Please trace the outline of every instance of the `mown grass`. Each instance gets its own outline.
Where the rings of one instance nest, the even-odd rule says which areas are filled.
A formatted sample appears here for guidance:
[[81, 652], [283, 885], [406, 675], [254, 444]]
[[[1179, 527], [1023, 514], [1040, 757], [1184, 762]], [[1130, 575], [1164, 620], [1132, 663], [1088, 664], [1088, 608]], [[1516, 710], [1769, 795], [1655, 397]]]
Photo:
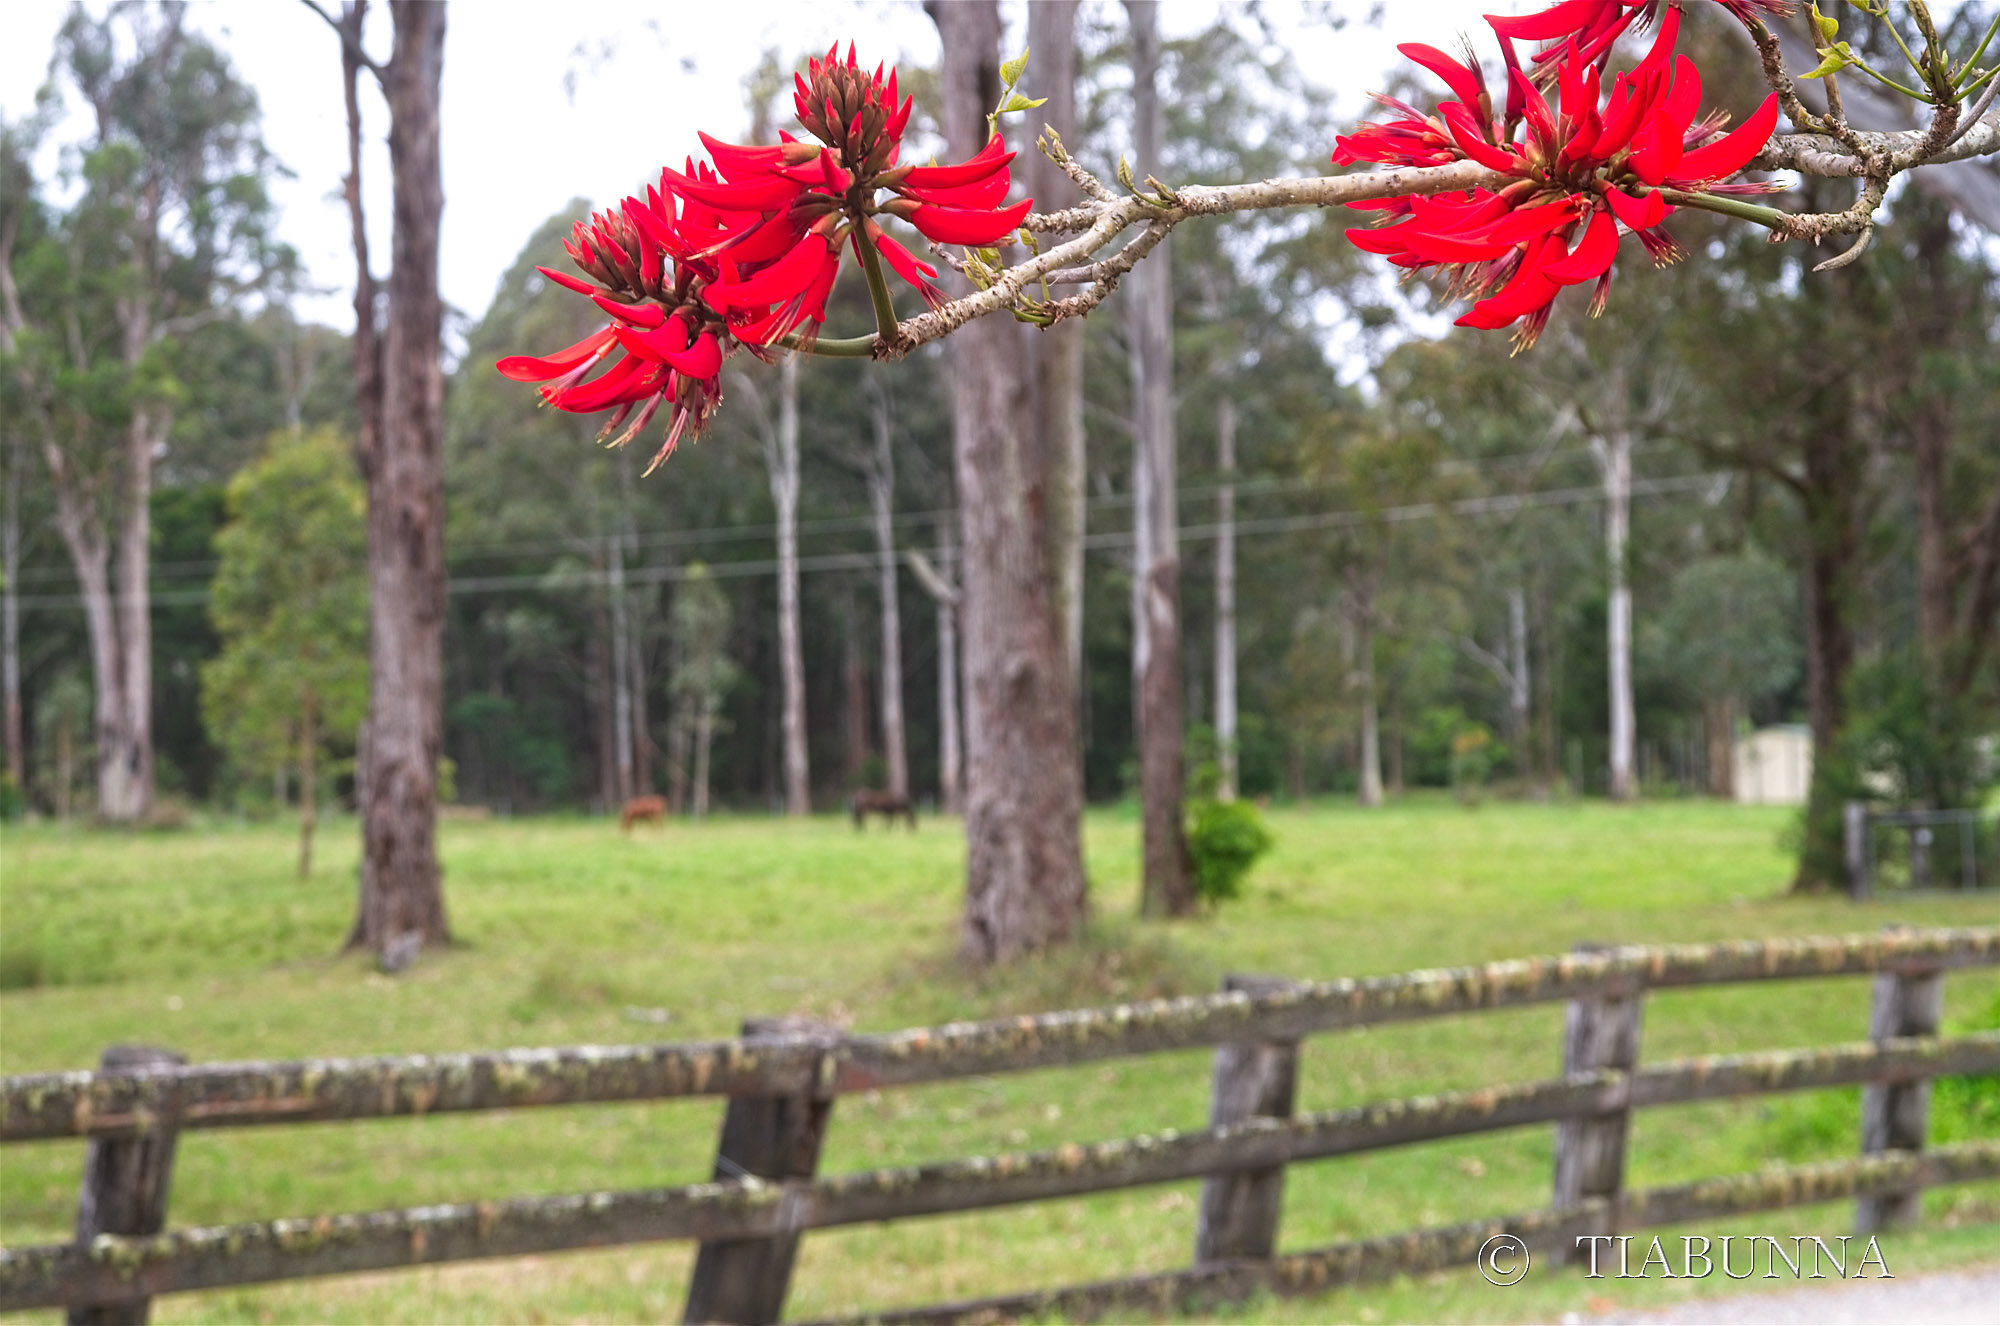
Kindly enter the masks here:
[[[393, 981], [334, 953], [354, 905], [353, 827], [327, 831], [313, 878], [294, 878], [292, 837], [277, 825], [129, 835], [8, 826], [0, 838], [0, 985], [0, 1070], [84, 1068], [112, 1041], [150, 1040], [199, 1060], [422, 1051], [728, 1035], [745, 1016], [797, 1012], [868, 1030], [1214, 988], [1226, 970], [1327, 978], [1559, 951], [1580, 940], [1654, 942], [1868, 931], [1890, 921], [1938, 925], [2000, 922], [1993, 899], [1928, 898], [1875, 906], [1783, 897], [1782, 812], [1678, 802], [1634, 808], [1414, 803], [1372, 813], [1327, 805], [1274, 810], [1279, 846], [1221, 915], [1165, 927], [1134, 924], [1136, 826], [1128, 812], [1093, 813], [1087, 839], [1098, 919], [1084, 944], [1002, 972], [966, 973], [951, 958], [962, 853], [954, 824], [858, 835], [842, 820], [726, 819], [622, 837], [605, 821], [560, 819], [444, 825], [449, 905], [461, 945]], [[682, 1183], [707, 1178], [719, 1107], [694, 1101], [188, 1135], [175, 1171], [173, 1223], [198, 1224], [524, 1194]], [[1184, 1265], [1191, 1243], [1195, 1185], [1175, 1185], [1001, 1211], [815, 1234], [806, 1240], [788, 1311], [792, 1317], [1056, 1284]], [[822, 1167], [833, 1172], [1205, 1124], [1208, 1056], [1196, 1052], [868, 1095], [839, 1102]], [[690, 1256], [671, 1248], [640, 1248], [187, 1296], [156, 1304], [160, 1321], [651, 1320], [678, 1314]], [[1288, 1181], [1282, 1243], [1287, 1250], [1544, 1205], [1551, 1167], [1549, 1130], [1525, 1129], [1293, 1168]], [[1304, 1051], [1301, 1109], [1547, 1076], [1558, 1069], [1561, 1009], [1541, 1008], [1318, 1037]], [[1648, 1185], [1854, 1152], [1852, 1094], [1808, 1094], [1649, 1112], [1635, 1122], [1630, 1182]], [[1868, 981], [1851, 979], [1656, 995], [1646, 1007], [1645, 1058], [1851, 1041], [1865, 1036]], [[1229, 1314], [1253, 1320], [1521, 1320], [1734, 1285], [1592, 1282], [1539, 1268], [1523, 1286], [1494, 1290], [1467, 1268], [1407, 1282]], [[65, 1238], [73, 1217], [81, 1147], [40, 1143], [0, 1153], [0, 1242]], [[1931, 1194], [1924, 1229], [1883, 1245], [1896, 1271], [1991, 1256], [2000, 1242], [2000, 1184]], [[1967, 1025], [2000, 1003], [2000, 972], [1949, 977], [1947, 1021]], [[1843, 1233], [1851, 1212], [1834, 1208], [1762, 1217], [1707, 1232]]]

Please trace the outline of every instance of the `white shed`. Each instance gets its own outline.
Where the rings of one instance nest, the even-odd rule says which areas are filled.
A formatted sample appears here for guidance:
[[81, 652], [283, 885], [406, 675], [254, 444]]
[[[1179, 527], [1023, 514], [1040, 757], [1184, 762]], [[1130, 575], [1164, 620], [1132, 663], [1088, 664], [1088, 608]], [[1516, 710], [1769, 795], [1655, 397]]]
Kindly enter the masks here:
[[1739, 804], [1801, 805], [1806, 802], [1813, 766], [1811, 732], [1805, 725], [1782, 725], [1764, 728], [1737, 739], [1732, 747], [1732, 771], [1734, 798]]

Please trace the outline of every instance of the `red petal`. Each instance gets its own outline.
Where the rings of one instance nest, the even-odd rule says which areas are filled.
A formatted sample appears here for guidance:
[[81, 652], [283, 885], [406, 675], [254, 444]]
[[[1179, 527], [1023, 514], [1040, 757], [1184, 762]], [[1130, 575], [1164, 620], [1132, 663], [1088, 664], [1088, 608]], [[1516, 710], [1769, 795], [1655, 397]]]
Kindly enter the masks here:
[[1496, 170], [1512, 171], [1520, 164], [1511, 153], [1487, 142], [1477, 124], [1460, 105], [1448, 102], [1441, 105], [1440, 110], [1453, 139], [1465, 154], [1480, 163]]
[[647, 361], [627, 355], [622, 358], [605, 374], [593, 381], [556, 394], [548, 399], [550, 404], [567, 412], [588, 413], [641, 397], [648, 393], [641, 387], [650, 367]]
[[882, 256], [901, 278], [913, 285], [921, 287], [924, 277], [935, 279], [939, 273], [934, 266], [915, 257], [908, 249], [871, 222], [868, 228], [868, 236]]
[[906, 183], [922, 188], [943, 188], [954, 187], [983, 179], [994, 171], [1007, 166], [1016, 154], [1004, 150], [1002, 139], [996, 134], [978, 154], [964, 162], [953, 165], [911, 168], [905, 178]]
[[809, 232], [786, 255], [739, 283], [712, 283], [703, 290], [703, 299], [713, 308], [725, 312], [731, 308], [749, 308], [795, 297], [811, 285], [822, 267], [832, 262], [837, 266], [837, 254], [831, 253], [824, 237]]
[[580, 294], [595, 295], [601, 292], [602, 287], [565, 273], [539, 265], [536, 270], [555, 283]]
[[726, 177], [764, 173], [782, 163], [782, 149], [778, 146], [756, 146], [731, 144], [714, 138], [704, 132], [698, 132], [698, 136], [707, 149], [716, 169]]
[[1539, 13], [1517, 17], [1486, 15], [1486, 20], [1498, 35], [1519, 40], [1548, 41], [1560, 39], [1581, 31], [1605, 8], [1616, 6], [1617, 0], [1564, 0], [1551, 8]]
[[895, 192], [919, 201], [972, 210], [990, 210], [1004, 198], [1010, 186], [1010, 172], [1004, 167], [981, 180], [955, 187], [915, 187], [905, 181]]
[[1553, 203], [1535, 207], [1515, 209], [1508, 215], [1471, 238], [1508, 247], [1548, 233], [1574, 219], [1580, 206], [1579, 200], [1572, 196]]
[[678, 317], [667, 321], [659, 329], [644, 331], [626, 328], [615, 328], [614, 332], [620, 345], [630, 353], [657, 362], [670, 362], [670, 356], [677, 355], [686, 350], [688, 343], [688, 325]]
[[631, 305], [621, 304], [602, 295], [593, 295], [593, 300], [603, 311], [620, 322], [630, 326], [645, 328], [658, 328], [666, 317], [665, 309], [657, 304], [649, 302]]
[[1013, 231], [1030, 209], [1033, 200], [1025, 199], [1009, 207], [993, 211], [979, 211], [951, 208], [929, 203], [920, 205], [910, 218], [913, 225], [928, 238], [941, 244], [990, 245]]
[[1456, 325], [1490, 330], [1505, 326], [1521, 317], [1545, 306], [1559, 293], [1560, 286], [1546, 275], [1539, 265], [1542, 256], [1551, 245], [1560, 246], [1560, 242], [1545, 239], [1539, 245], [1531, 246], [1514, 278], [1497, 294], [1476, 304], [1472, 311], [1456, 320]]
[[1409, 224], [1405, 223], [1385, 228], [1358, 227], [1345, 230], [1344, 234], [1349, 241], [1363, 251], [1383, 256], [1398, 256], [1408, 252], [1407, 240], [1415, 228]]
[[680, 173], [667, 171], [671, 189], [680, 196], [720, 210], [733, 211], [769, 211], [789, 204], [802, 190], [802, 186], [776, 174], [731, 183], [712, 183], [694, 179]]
[[1676, 178], [1686, 181], [1704, 181], [1726, 178], [1743, 169], [1768, 141], [1775, 127], [1778, 110], [1777, 98], [1772, 94], [1741, 126], [1714, 142], [1685, 154], [1674, 173]]
[[1651, 191], [1642, 197], [1636, 197], [1614, 188], [1606, 190], [1605, 197], [1614, 215], [1632, 231], [1644, 231], [1660, 224], [1671, 211], [1665, 199], [1657, 193]]
[[1618, 244], [1617, 226], [1608, 212], [1599, 211], [1594, 216], [1575, 248], [1566, 256], [1544, 266], [1542, 270], [1546, 276], [1564, 285], [1569, 285], [1596, 278], [1608, 269], [1615, 257]]
[[1632, 169], [1644, 183], [1657, 186], [1679, 166], [1682, 154], [1683, 129], [1669, 122], [1663, 112], [1655, 112], [1646, 121], [1634, 139], [1634, 148], [1629, 160]]
[[718, 340], [712, 332], [703, 331], [686, 350], [667, 354], [665, 358], [669, 364], [688, 377], [699, 379], [714, 378], [719, 372], [723, 361]]
[[1421, 43], [1403, 43], [1396, 48], [1400, 53], [1439, 76], [1469, 110], [1478, 110], [1484, 93], [1483, 80], [1478, 72], [1470, 69], [1437, 48]]
[[614, 331], [607, 327], [594, 332], [577, 343], [544, 357], [510, 356], [499, 361], [495, 367], [502, 375], [516, 381], [544, 381], [560, 376], [598, 353], [612, 341]]

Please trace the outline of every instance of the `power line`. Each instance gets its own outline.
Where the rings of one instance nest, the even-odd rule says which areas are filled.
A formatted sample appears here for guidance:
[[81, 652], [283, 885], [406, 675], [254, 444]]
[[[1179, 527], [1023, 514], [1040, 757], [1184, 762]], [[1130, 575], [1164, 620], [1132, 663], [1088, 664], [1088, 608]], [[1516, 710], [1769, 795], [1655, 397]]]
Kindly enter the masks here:
[[[665, 549], [774, 538], [779, 526], [769, 523], [644, 531], [628, 537], [627, 549]], [[465, 544], [451, 549], [448, 558], [454, 564], [508, 557], [571, 552], [597, 545], [607, 535]], [[1443, 462], [1440, 472], [1489, 474], [1532, 467], [1589, 454], [1583, 446]], [[1250, 477], [1233, 482], [1239, 498], [1314, 491], [1339, 483], [1337, 478], [1289, 477]], [[800, 536], [867, 531], [872, 528], [872, 516], [858, 514], [799, 521], [796, 528]], [[219, 565], [215, 558], [152, 563], [150, 574], [154, 580], [208, 578]], [[954, 508], [936, 508], [892, 515], [892, 527], [902, 529], [935, 525], [953, 515]], [[18, 577], [22, 584], [67, 580], [74, 574], [67, 566], [30, 567]], [[1105, 511], [1127, 508], [1133, 502], [1129, 492], [1093, 495], [1086, 499], [1086, 510]], [[1226, 485], [1220, 481], [1181, 487], [1177, 499], [1194, 503], [1218, 495]], [[1636, 446], [1634, 452], [1665, 447], [1666, 442]], [[162, 596], [178, 592], [162, 589]]]
[[[1373, 511], [1347, 508], [1280, 516], [1238, 519], [1234, 524], [1237, 537], [1265, 537], [1378, 523], [1400, 524], [1449, 516], [1482, 517], [1504, 515], [1528, 509], [1591, 504], [1603, 500], [1602, 488], [1593, 485], [1535, 492], [1471, 497], [1444, 503], [1421, 503]], [[613, 582], [608, 571], [579, 568], [534, 574], [452, 577], [446, 592], [457, 595], [608, 587]], [[1633, 499], [1668, 498], [1710, 491], [1730, 477], [1724, 472], [1635, 480], [1630, 491]], [[878, 552], [821, 553], [798, 558], [801, 573], [873, 569], [880, 565]], [[712, 578], [740, 578], [776, 574], [780, 564], [774, 557], [705, 564]], [[628, 568], [623, 581], [629, 587], [677, 583], [689, 575], [686, 566], [662, 565]], [[156, 591], [151, 597], [153, 607], [184, 606], [207, 602], [210, 592], [206, 588]], [[1086, 551], [1117, 551], [1133, 546], [1132, 531], [1107, 531], [1085, 536]], [[83, 601], [78, 595], [23, 596], [19, 601], [22, 610], [76, 607]], [[1220, 524], [1182, 526], [1179, 540], [1185, 544], [1209, 542], [1221, 534]]]

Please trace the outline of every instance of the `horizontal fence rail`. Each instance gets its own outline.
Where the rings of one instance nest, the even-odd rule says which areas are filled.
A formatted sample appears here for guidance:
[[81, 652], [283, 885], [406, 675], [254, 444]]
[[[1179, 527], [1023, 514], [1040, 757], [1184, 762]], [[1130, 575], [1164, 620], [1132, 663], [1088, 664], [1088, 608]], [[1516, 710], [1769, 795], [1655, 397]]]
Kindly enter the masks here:
[[[0, 1310], [101, 1301], [270, 1281], [653, 1241], [754, 1239], [845, 1225], [966, 1211], [1244, 1171], [1612, 1111], [1782, 1091], [2000, 1071], [2000, 1031], [1944, 1040], [1902, 1040], [1810, 1050], [1692, 1058], [1636, 1070], [1402, 1099], [1284, 1119], [1261, 1117], [1218, 1128], [778, 1183], [743, 1180], [666, 1189], [580, 1194], [197, 1228], [144, 1238], [101, 1236], [88, 1246], [65, 1244], [0, 1250]], [[1948, 1183], [2000, 1176], [2000, 1141], [1929, 1153]], [[1769, 1175], [1752, 1175], [1701, 1188], [1707, 1201], [1723, 1190], [1769, 1188]], [[1623, 1199], [1634, 1212], [1674, 1210], [1664, 1189]]]
[[[1468, 1261], [1487, 1236], [1508, 1231], [1562, 1259], [1577, 1237], [1852, 1197], [1861, 1234], [1916, 1219], [1924, 1187], [2000, 1178], [2000, 1138], [1925, 1151], [1933, 1079], [2000, 1072], [2000, 1031], [1941, 1038], [1944, 972], [2000, 964], [2000, 927], [1663, 947], [1584, 947], [1568, 955], [1322, 983], [1231, 976], [1220, 994], [861, 1036], [794, 1019], [749, 1019], [738, 1039], [654, 1045], [187, 1066], [169, 1049], [114, 1045], [98, 1071], [9, 1077], [0, 1083], [0, 1142], [87, 1138], [77, 1237], [65, 1244], [0, 1249], [0, 1310], [67, 1305], [73, 1320], [143, 1321], [153, 1295], [650, 1241], [699, 1240], [685, 1319], [753, 1324], [779, 1320], [801, 1235], [810, 1230], [978, 1210], [1202, 1178], [1191, 1269], [856, 1318], [916, 1323], [1059, 1313], [1079, 1320], [1115, 1310], [1195, 1310], [1258, 1292], [1288, 1294]], [[697, 1096], [727, 1097], [712, 1181], [679, 1187], [527, 1197], [162, 1231], [180, 1131]], [[815, 1172], [833, 1107], [841, 1093], [1214, 1047], [1210, 1127], [825, 1177]], [[1556, 1124], [1554, 1199], [1550, 1210], [1275, 1256], [1286, 1166], [1444, 1138]], [[1296, 1114], [1297, 1063], [1304, 1037], [1352, 1027], [1564, 1001], [1563, 1077]], [[1624, 1187], [1625, 1150], [1634, 1110], [1769, 1093], [1862, 1085], [1861, 1158], [1629, 1192]], [[1648, 991], [1739, 982], [1874, 975], [1867, 1042], [1639, 1064], [1642, 1005]]]
[[1809, 1165], [1774, 1167], [1721, 1179], [1633, 1191], [1617, 1199], [1591, 1198], [1571, 1208], [1530, 1212], [1319, 1248], [1264, 1260], [1220, 1261], [1188, 1269], [1042, 1291], [821, 1319], [811, 1326], [920, 1326], [1054, 1318], [1084, 1323], [1108, 1315], [1201, 1313], [1263, 1293], [1281, 1297], [1322, 1294], [1337, 1287], [1472, 1265], [1483, 1245], [1495, 1235], [1513, 1235], [1536, 1256], [1574, 1248], [1576, 1240], [1610, 1227], [1635, 1231], [1900, 1191], [1912, 1185], [1935, 1186], [2000, 1177], [2000, 1144], [1972, 1143], [1919, 1154], [1898, 1153]]
[[672, 1044], [207, 1065], [136, 1073], [76, 1072], [11, 1076], [0, 1083], [0, 1144], [66, 1137], [134, 1135], [171, 1114], [182, 1130], [425, 1115], [432, 1113], [713, 1096], [829, 1094], [1087, 1063], [1110, 1058], [1244, 1042], [1287, 1040], [1345, 1028], [1639, 991], [1755, 981], [1836, 977], [1916, 967], [1934, 971], [2000, 964], [2000, 928], [1963, 928], [1836, 937], [1609, 949], [1396, 975], [1298, 984], [1256, 995], [1238, 991], [871, 1035], [721, 1040]]

